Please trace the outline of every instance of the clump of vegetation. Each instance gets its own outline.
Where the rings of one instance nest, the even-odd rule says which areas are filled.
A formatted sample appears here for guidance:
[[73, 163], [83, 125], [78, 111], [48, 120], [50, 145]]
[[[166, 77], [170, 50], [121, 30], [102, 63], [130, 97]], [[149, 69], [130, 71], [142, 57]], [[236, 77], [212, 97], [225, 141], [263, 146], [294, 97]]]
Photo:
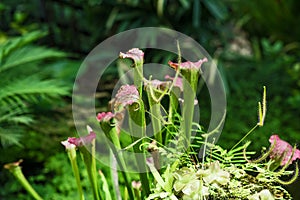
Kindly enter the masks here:
[[53, 102], [63, 96], [69, 94], [70, 88], [51, 74], [54, 71], [53, 67], [57, 64], [55, 60], [64, 58], [68, 55], [63, 52], [42, 46], [34, 45], [34, 42], [47, 34], [44, 32], [36, 31], [17, 37], [8, 39], [0, 42], [0, 106], [0, 141], [2, 146], [7, 146], [11, 144], [16, 144], [21, 145], [20, 140], [25, 127], [21, 125], [30, 125], [34, 120], [34, 105], [42, 104], [44, 102]]
[[[240, 145], [256, 128], [264, 125], [266, 114], [266, 86], [264, 89], [262, 101], [258, 103], [258, 121], [252, 129], [238, 142], [229, 151], [215, 144], [220, 127], [205, 133], [199, 123], [193, 121], [194, 107], [197, 103], [196, 94], [199, 78], [202, 74], [202, 68], [208, 62], [208, 58], [202, 58], [196, 62], [181, 62], [180, 49], [178, 44], [179, 59], [178, 63], [168, 62], [175, 71], [175, 75], [172, 79], [169, 75], [166, 81], [151, 79], [146, 79], [143, 75], [144, 52], [136, 48], [132, 49], [125, 53], [120, 53], [121, 58], [133, 59], [134, 83], [122, 85], [111, 102], [111, 111], [99, 113], [96, 118], [102, 128], [106, 143], [110, 150], [109, 158], [116, 161], [118, 167], [112, 169], [111, 175], [115, 174], [114, 181], [109, 182], [108, 175], [97, 169], [96, 161], [97, 151], [97, 138], [101, 135], [95, 133], [91, 127], [87, 126], [88, 135], [79, 138], [71, 137], [62, 142], [68, 154], [77, 186], [79, 199], [85, 199], [85, 193], [82, 186], [80, 172], [77, 162], [77, 150], [79, 150], [85, 166], [90, 184], [92, 195], [95, 200], [106, 199], [167, 199], [174, 200], [201, 199], [246, 199], [250, 200], [263, 199], [291, 199], [290, 195], [281, 185], [293, 184], [299, 173], [297, 163], [294, 171], [288, 170], [293, 161], [300, 158], [300, 150], [286, 142], [280, 139], [278, 135], [272, 135], [269, 140], [271, 144], [269, 150], [263, 152], [259, 158], [252, 160], [251, 156], [256, 153], [248, 150], [249, 142]], [[20, 169], [19, 162], [5, 165], [18, 179], [34, 199], [41, 199], [24, 177]], [[152, 127], [150, 134], [146, 127], [150, 119]], [[131, 174], [132, 167], [138, 172], [138, 176]], [[127, 122], [129, 126], [129, 132], [123, 128]], [[223, 115], [220, 124], [225, 119]], [[281, 177], [290, 177], [288, 180]], [[142, 98], [144, 93], [147, 98]], [[125, 184], [122, 188], [120, 183]]]

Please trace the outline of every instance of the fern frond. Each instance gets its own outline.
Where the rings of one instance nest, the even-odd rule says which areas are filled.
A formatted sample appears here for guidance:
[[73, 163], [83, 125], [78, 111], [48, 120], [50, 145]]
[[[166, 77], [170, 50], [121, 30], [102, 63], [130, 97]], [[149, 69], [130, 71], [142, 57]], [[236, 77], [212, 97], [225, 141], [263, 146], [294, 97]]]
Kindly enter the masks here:
[[8, 123], [19, 124], [28, 124], [33, 121], [31, 116], [29, 115], [28, 114], [28, 109], [25, 107], [23, 108], [16, 105], [14, 107], [10, 105], [11, 106], [4, 106], [0, 107], [0, 127], [2, 122], [3, 124], [4, 122]]
[[47, 33], [48, 32], [40, 31], [34, 31], [32, 32], [31, 32], [19, 37], [11, 38], [2, 43], [0, 43], [0, 66], [2, 63], [4, 58], [5, 58], [11, 53], [17, 49], [22, 47], [45, 36]]
[[18, 128], [7, 127], [5, 128], [0, 127], [0, 141], [2, 146], [5, 147], [14, 144], [20, 146], [22, 146], [20, 142], [21, 136], [21, 130]]
[[18, 80], [12, 83], [10, 83], [0, 89], [0, 104], [9, 99], [13, 99], [17, 102], [24, 101], [28, 100], [28, 101], [32, 102], [32, 100], [39, 98], [31, 95], [45, 95], [51, 97], [57, 97], [63, 95], [67, 95], [68, 93], [69, 88], [64, 86], [65, 87], [60, 87], [55, 80], [41, 80], [36, 76], [32, 76], [30, 77], [26, 77], [28, 78]]
[[[32, 32], [19, 37], [11, 38], [3, 43], [0, 43], [0, 141], [3, 145], [14, 144], [19, 144], [19, 137], [22, 127], [18, 126], [20, 124], [29, 124], [34, 120], [30, 115], [29, 107], [34, 104], [38, 104], [42, 100], [48, 100], [59, 97], [64, 95], [68, 95], [71, 88], [62, 85], [56, 80], [52, 78], [51, 73], [47, 72], [45, 68], [54, 66], [46, 62], [52, 59], [66, 57], [66, 53], [56, 50], [38, 46], [31, 45], [32, 42], [46, 35], [46, 32], [36, 31], [37, 32]], [[47, 76], [47, 80], [43, 79]]]
[[244, 148], [246, 148], [251, 143], [247, 142], [249, 143], [246, 143], [242, 146], [234, 149], [230, 151], [229, 152], [218, 145], [213, 145], [213, 148], [211, 148], [211, 151], [209, 156], [207, 157], [211, 157], [206, 159], [209, 159], [211, 161], [217, 160], [221, 162], [222, 163], [236, 163], [236, 164], [248, 162], [244, 159], [246, 158], [244, 157], [249, 158], [251, 154], [252, 155], [256, 153], [255, 152], [249, 151], [243, 152]]
[[0, 66], [0, 73], [3, 73], [3, 71], [16, 67], [21, 67], [25, 64], [33, 62], [41, 61], [46, 59], [59, 58], [66, 57], [66, 53], [51, 49], [44, 47], [30, 46], [26, 46], [16, 50], [2, 60], [2, 64]]

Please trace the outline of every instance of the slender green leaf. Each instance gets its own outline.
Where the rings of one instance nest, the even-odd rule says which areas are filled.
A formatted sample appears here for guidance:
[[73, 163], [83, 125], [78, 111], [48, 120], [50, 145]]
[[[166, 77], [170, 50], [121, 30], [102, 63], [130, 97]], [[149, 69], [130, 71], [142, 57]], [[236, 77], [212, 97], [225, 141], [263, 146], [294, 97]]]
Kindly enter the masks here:
[[223, 1], [207, 0], [205, 0], [203, 1], [207, 8], [211, 13], [214, 17], [220, 20], [222, 20], [226, 19], [228, 15], [228, 11], [226, 6]]

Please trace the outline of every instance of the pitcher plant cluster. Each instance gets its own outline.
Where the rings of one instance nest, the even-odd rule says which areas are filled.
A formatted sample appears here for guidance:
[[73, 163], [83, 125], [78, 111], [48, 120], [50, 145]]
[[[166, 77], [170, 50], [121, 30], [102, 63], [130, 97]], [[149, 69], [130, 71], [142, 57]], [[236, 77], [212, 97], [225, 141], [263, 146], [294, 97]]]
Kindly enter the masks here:
[[[111, 111], [98, 113], [95, 117], [106, 137], [106, 141], [111, 151], [111, 158], [117, 162], [117, 168], [115, 172], [119, 177], [112, 179], [96, 167], [96, 146], [97, 134], [87, 125], [87, 136], [76, 138], [71, 137], [61, 142], [65, 148], [71, 164], [78, 190], [78, 198], [82, 200], [86, 197], [81, 185], [81, 176], [78, 169], [77, 156], [79, 151], [85, 165], [93, 194], [94, 200], [125, 199], [164, 199], [177, 200], [242, 199], [256, 200], [263, 199], [291, 199], [290, 194], [285, 190], [283, 185], [290, 184], [296, 180], [299, 169], [296, 160], [300, 158], [300, 151], [276, 135], [270, 135], [270, 147], [257, 158], [253, 158], [256, 153], [247, 149], [251, 142], [246, 140], [247, 136], [257, 128], [264, 125], [266, 113], [266, 90], [264, 86], [262, 102], [258, 102], [258, 121], [252, 129], [238, 142], [230, 150], [224, 149], [216, 144], [208, 143], [207, 137], [212, 133], [205, 133], [198, 122], [194, 122], [194, 112], [198, 102], [196, 93], [199, 79], [202, 73], [202, 66], [208, 62], [208, 58], [200, 58], [195, 62], [188, 61], [181, 62], [180, 50], [178, 46], [179, 57], [177, 63], [169, 61], [169, 66], [174, 69], [174, 76], [166, 75], [164, 80], [158, 80], [143, 76], [144, 52], [138, 48], [134, 48], [125, 53], [120, 53], [120, 58], [133, 60], [134, 83], [122, 85], [111, 102]], [[43, 199], [34, 190], [23, 175], [18, 162], [5, 165], [17, 178], [34, 199]], [[129, 172], [127, 159], [122, 154], [126, 151], [131, 152], [134, 158], [132, 163], [139, 171], [138, 176]], [[130, 136], [130, 144], [123, 145], [122, 137], [125, 133]], [[199, 150], [202, 145], [207, 145], [206, 150], [200, 159]], [[124, 123], [128, 123], [130, 130], [123, 130]], [[152, 126], [151, 131], [145, 127]]]

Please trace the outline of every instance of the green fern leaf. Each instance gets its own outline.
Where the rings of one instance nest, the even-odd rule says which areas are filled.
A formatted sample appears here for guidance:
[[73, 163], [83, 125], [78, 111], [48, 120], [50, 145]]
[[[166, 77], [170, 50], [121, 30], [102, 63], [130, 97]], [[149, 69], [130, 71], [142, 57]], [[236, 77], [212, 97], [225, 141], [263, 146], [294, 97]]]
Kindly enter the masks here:
[[46, 32], [36, 31], [22, 36], [10, 39], [0, 45], [0, 141], [3, 146], [14, 144], [20, 145], [20, 134], [24, 127], [21, 127], [20, 124], [29, 125], [33, 120], [29, 108], [31, 106], [39, 103], [43, 100], [47, 100], [50, 101], [61, 96], [69, 94], [70, 88], [61, 84], [61, 81], [52, 78], [51, 71], [50, 73], [45, 69], [51, 67], [50, 59], [54, 59], [66, 57], [66, 53], [49, 48], [31, 45], [32, 42], [44, 36]]
[[2, 61], [2, 65], [0, 67], [0, 73], [11, 68], [16, 67], [22, 67], [22, 65], [33, 62], [45, 60], [45, 59], [58, 58], [66, 57], [66, 53], [51, 49], [43, 47], [27, 46], [25, 47], [20, 48], [22, 49], [18, 49], [9, 55], [6, 59]]

